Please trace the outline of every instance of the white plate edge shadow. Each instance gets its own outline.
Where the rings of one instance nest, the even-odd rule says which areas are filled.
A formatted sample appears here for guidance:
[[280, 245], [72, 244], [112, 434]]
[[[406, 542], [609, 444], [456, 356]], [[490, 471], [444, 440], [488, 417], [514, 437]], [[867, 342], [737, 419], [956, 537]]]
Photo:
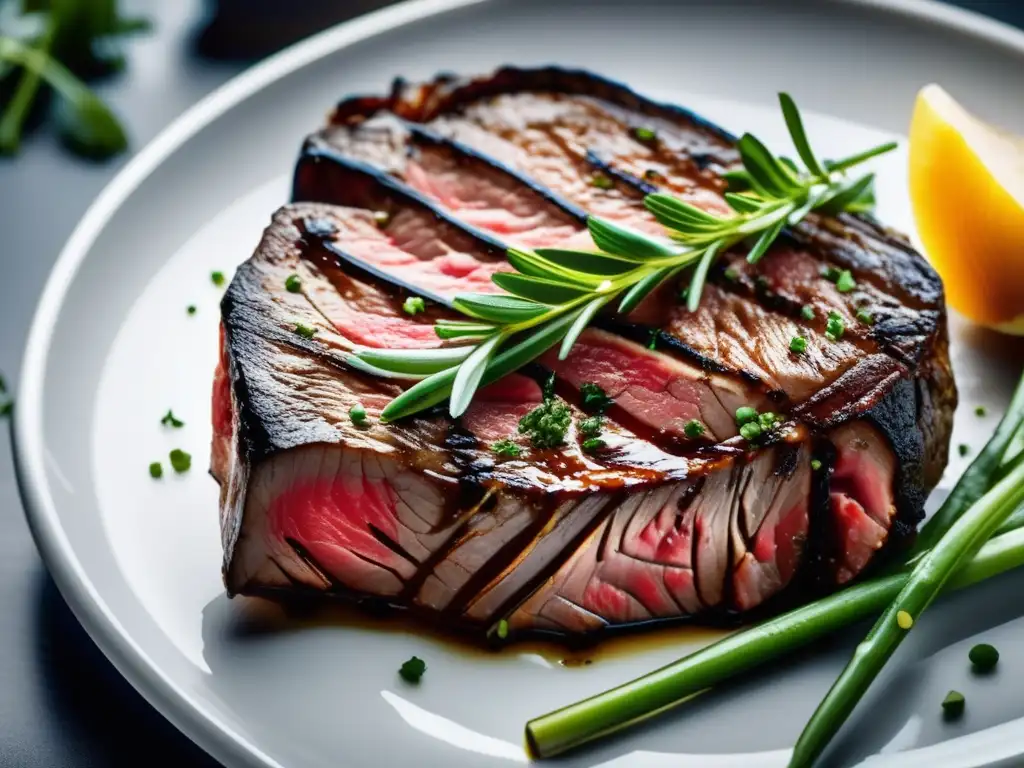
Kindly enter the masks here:
[[[209, 754], [223, 763], [281, 767], [279, 763], [260, 751], [169, 679], [122, 627], [85, 572], [62, 527], [46, 479], [46, 455], [42, 440], [42, 390], [47, 356], [60, 307], [78, 269], [113, 214], [155, 169], [196, 133], [259, 90], [290, 73], [339, 50], [392, 29], [489, 0], [407, 0], [393, 6], [347, 21], [295, 44], [257, 64], [208, 94], [157, 135], [109, 182], [76, 226], [53, 267], [33, 316], [23, 359], [12, 432], [13, 454], [18, 485], [31, 533], [50, 574], [76, 617], [112, 664], [153, 707]], [[877, 13], [898, 15], [941, 27], [1024, 55], [1024, 33], [998, 21], [933, 0], [829, 0], [832, 4], [859, 7]], [[933, 766], [936, 759], [969, 760], [984, 750], [983, 762], [957, 762], [958, 767], [993, 765], [1022, 755], [1021, 740], [1013, 735], [1024, 725], [1022, 718], [924, 748], [868, 759], [872, 766]]]

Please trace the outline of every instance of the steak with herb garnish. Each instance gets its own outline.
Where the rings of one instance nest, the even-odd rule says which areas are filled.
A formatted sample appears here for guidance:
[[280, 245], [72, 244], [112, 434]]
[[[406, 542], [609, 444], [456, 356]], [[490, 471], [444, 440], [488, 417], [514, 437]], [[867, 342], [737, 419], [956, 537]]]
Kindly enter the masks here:
[[643, 206], [643, 194], [660, 188], [708, 210], [725, 210], [723, 172], [737, 161], [732, 137], [683, 110], [645, 100], [623, 86], [578, 71], [505, 69], [483, 79], [396, 85], [389, 96], [340, 103], [327, 126], [307, 140], [295, 172], [294, 203], [278, 211], [253, 257], [239, 270], [223, 301], [222, 358], [215, 378], [213, 472], [219, 481], [228, 593], [288, 596], [313, 591], [406, 607], [448, 625], [487, 633], [504, 620], [513, 631], [575, 635], [689, 617], [712, 618], [757, 608], [799, 581], [840, 585], [861, 574], [887, 542], [910, 532], [945, 464], [955, 392], [948, 362], [941, 283], [904, 240], [863, 217], [811, 217], [780, 239], [757, 266], [730, 252], [716, 265], [696, 313], [685, 310], [677, 286], [667, 282], [627, 316], [601, 313], [563, 362], [553, 353], [481, 390], [459, 420], [438, 407], [392, 424], [379, 421], [380, 411], [410, 382], [374, 376], [346, 362], [357, 348], [430, 349], [454, 345], [436, 337], [434, 322], [460, 318], [449, 304], [458, 292], [499, 292], [490, 276], [510, 269], [508, 248], [591, 247], [585, 220], [591, 213], [653, 233], [664, 232]]

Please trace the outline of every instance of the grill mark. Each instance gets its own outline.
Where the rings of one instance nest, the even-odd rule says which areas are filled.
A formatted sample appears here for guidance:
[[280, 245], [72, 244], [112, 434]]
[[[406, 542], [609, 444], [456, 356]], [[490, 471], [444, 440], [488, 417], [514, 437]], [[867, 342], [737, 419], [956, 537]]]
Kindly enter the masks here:
[[323, 568], [302, 544], [292, 537], [285, 537], [284, 540], [288, 545], [303, 562], [326, 583], [330, 585], [332, 590], [338, 590], [348, 592], [350, 589], [338, 581], [327, 570]]
[[533, 595], [553, 578], [565, 564], [579, 549], [602, 523], [608, 520], [618, 506], [624, 494], [609, 494], [609, 500], [602, 509], [595, 513], [593, 519], [551, 559], [546, 566], [540, 569], [532, 582], [527, 582], [514, 592], [494, 610], [491, 617], [501, 617], [506, 618], [511, 615], [530, 599]]
[[412, 578], [407, 581], [405, 587], [399, 594], [399, 599], [406, 601], [411, 601], [419, 591], [428, 577], [432, 574], [438, 564], [447, 558], [462, 539], [465, 532], [472, 520], [487, 504], [497, 493], [496, 488], [492, 487], [487, 489], [479, 501], [462, 514], [453, 526], [451, 533], [444, 543], [433, 553], [421, 563], [419, 568]]
[[462, 613], [470, 601], [475, 597], [521, 555], [524, 551], [543, 531], [548, 524], [555, 508], [548, 502], [538, 513], [535, 520], [521, 532], [517, 534], [488, 558], [485, 564], [471, 575], [469, 579], [455, 593], [442, 613], [449, 616], [454, 616]]
[[376, 526], [371, 523], [367, 526], [372, 536], [380, 543], [394, 553], [400, 556], [416, 567], [421, 563], [403, 547]]

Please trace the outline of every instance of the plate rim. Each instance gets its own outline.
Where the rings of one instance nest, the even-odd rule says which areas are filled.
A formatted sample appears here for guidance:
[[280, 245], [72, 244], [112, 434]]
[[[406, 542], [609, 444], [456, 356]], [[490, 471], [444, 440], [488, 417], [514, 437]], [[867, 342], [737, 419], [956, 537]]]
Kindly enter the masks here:
[[[115, 668], [150, 705], [208, 754], [228, 766], [241, 763], [262, 768], [283, 767], [221, 718], [177, 685], [124, 629], [84, 569], [64, 531], [46, 479], [45, 449], [42, 438], [44, 373], [59, 312], [65, 296], [94, 243], [115, 212], [158, 167], [195, 134], [246, 99], [286, 75], [349, 46], [394, 29], [451, 11], [498, 0], [405, 0], [394, 5], [345, 21], [296, 43], [243, 71], [198, 101], [156, 135], [106, 185], [76, 225], [49, 274], [29, 326], [18, 385], [18, 404], [14, 410], [11, 436], [16, 480], [28, 526], [41, 557], [72, 613]], [[829, 0], [829, 4], [857, 8], [873, 13], [895, 15], [947, 29], [1024, 56], [1024, 31], [983, 15], [934, 0]], [[996, 762], [1024, 754], [1024, 741], [1015, 746], [1008, 728], [1020, 721], [1012, 721], [915, 751], [918, 758], [939, 757], [933, 750], [955, 742], [963, 757], [984, 745]]]

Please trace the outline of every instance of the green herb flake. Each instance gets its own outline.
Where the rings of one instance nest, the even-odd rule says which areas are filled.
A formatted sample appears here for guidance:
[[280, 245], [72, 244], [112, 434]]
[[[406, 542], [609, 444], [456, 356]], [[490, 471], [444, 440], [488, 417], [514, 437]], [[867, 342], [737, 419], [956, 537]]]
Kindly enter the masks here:
[[527, 435], [533, 447], [539, 449], [553, 448], [564, 444], [566, 435], [571, 422], [571, 410], [565, 402], [552, 396], [545, 399], [543, 403], [532, 410], [520, 419], [518, 427], [519, 433]]
[[188, 305], [186, 310], [188, 315], [191, 316], [195, 315], [197, 311], [197, 309], [196, 305]]
[[951, 689], [941, 703], [944, 717], [948, 719], [955, 719], [961, 717], [965, 709], [965, 698], [963, 694]]
[[163, 475], [163, 468], [161, 462], [153, 462], [149, 464], [149, 474], [151, 478], [156, 479], [160, 479]]
[[801, 316], [804, 320], [808, 321], [812, 321], [815, 317], [815, 311], [811, 304], [805, 304], [801, 309]]
[[842, 272], [838, 267], [828, 266], [823, 268], [821, 272], [822, 277], [831, 282], [836, 283], [839, 279]]
[[694, 439], [702, 437], [705, 433], [705, 426], [698, 420], [694, 419], [687, 422], [684, 426], [684, 434], [687, 438]]
[[592, 452], [602, 449], [606, 447], [606, 443], [603, 439], [596, 437], [592, 438], [589, 438], [583, 441], [582, 445], [583, 451]]
[[306, 339], [312, 339], [316, 333], [316, 329], [301, 323], [296, 323], [294, 330], [296, 334]]
[[1000, 654], [996, 648], [992, 645], [983, 643], [973, 646], [970, 650], [968, 656], [974, 670], [981, 673], [990, 672], [998, 663]]
[[300, 293], [302, 285], [301, 280], [297, 274], [290, 274], [285, 281], [285, 287], [288, 292], [293, 293]]
[[841, 293], [848, 293], [852, 291], [856, 288], [856, 282], [849, 270], [842, 270], [839, 274], [836, 280], [836, 288]]
[[176, 428], [180, 428], [184, 426], [184, 422], [174, 416], [173, 411], [169, 409], [165, 415], [161, 419], [161, 425]]
[[738, 270], [733, 267], [728, 267], [723, 273], [725, 278], [731, 282], [736, 282], [739, 280], [740, 274]]
[[426, 308], [425, 302], [423, 298], [418, 296], [410, 296], [405, 299], [402, 307], [404, 312], [409, 315], [415, 315], [419, 313], [425, 312]]
[[349, 413], [350, 420], [357, 426], [365, 426], [368, 422], [368, 416], [364, 407], [360, 404], [356, 404], [350, 408]]
[[223, 272], [219, 271], [213, 271], [210, 276], [212, 283], [216, 286], [220, 287], [224, 285], [226, 281], [226, 278]]
[[975, 415], [979, 417], [983, 417], [987, 415], [987, 407], [980, 405], [975, 407], [974, 411]]
[[604, 413], [614, 402], [613, 398], [608, 397], [603, 388], [595, 383], [587, 382], [581, 385], [579, 390], [582, 397], [582, 406], [584, 410], [593, 413]]
[[662, 181], [663, 177], [660, 172], [654, 169], [650, 168], [645, 170], [643, 175], [644, 179], [648, 181], [655, 182]]
[[600, 434], [603, 428], [603, 416], [597, 415], [583, 419], [578, 422], [579, 433], [585, 437], [592, 437]]
[[761, 436], [763, 431], [761, 425], [756, 421], [752, 421], [742, 425], [740, 428], [740, 434], [745, 440], [750, 441], [755, 440]]
[[603, 173], [598, 172], [593, 175], [591, 179], [591, 185], [596, 188], [606, 190], [613, 188], [614, 184], [613, 180]]
[[825, 335], [831, 341], [835, 342], [839, 340], [845, 332], [845, 323], [840, 315], [834, 311], [829, 313], [828, 319], [826, 323]]
[[175, 472], [180, 474], [187, 472], [191, 467], [192, 455], [180, 449], [175, 449], [170, 452], [169, 457], [170, 463]]
[[504, 439], [496, 442], [491, 445], [491, 451], [500, 456], [511, 458], [518, 458], [522, 452], [522, 448], [516, 443], [510, 439]]
[[782, 417], [772, 412], [766, 412], [758, 415], [758, 423], [763, 430], [766, 431], [774, 428], [781, 424], [782, 420]]
[[795, 354], [801, 354], [805, 352], [807, 348], [807, 338], [800, 336], [794, 336], [791, 340], [789, 346], [790, 350]]
[[810, 463], [811, 469], [814, 471], [819, 471], [822, 466], [822, 462], [818, 459], [812, 459]]
[[873, 325], [874, 319], [871, 313], [863, 309], [859, 309], [856, 314], [856, 318], [861, 324], [866, 325]]
[[966, 457], [970, 452], [970, 446], [962, 443], [958, 445], [958, 452], [961, 457]]
[[640, 142], [645, 143], [650, 143], [656, 140], [657, 136], [656, 131], [650, 128], [638, 126], [634, 128], [632, 132], [634, 137]]
[[399, 669], [399, 675], [402, 679], [411, 684], [418, 684], [426, 670], [426, 665], [423, 660], [414, 656], [403, 663]]
[[742, 406], [735, 411], [735, 418], [737, 425], [741, 426], [750, 422], [756, 421], [758, 417], [758, 413], [756, 409], [750, 406]]
[[508, 637], [509, 631], [509, 626], [507, 620], [501, 619], [498, 623], [496, 630], [497, 637], [502, 640], [504, 640]]

